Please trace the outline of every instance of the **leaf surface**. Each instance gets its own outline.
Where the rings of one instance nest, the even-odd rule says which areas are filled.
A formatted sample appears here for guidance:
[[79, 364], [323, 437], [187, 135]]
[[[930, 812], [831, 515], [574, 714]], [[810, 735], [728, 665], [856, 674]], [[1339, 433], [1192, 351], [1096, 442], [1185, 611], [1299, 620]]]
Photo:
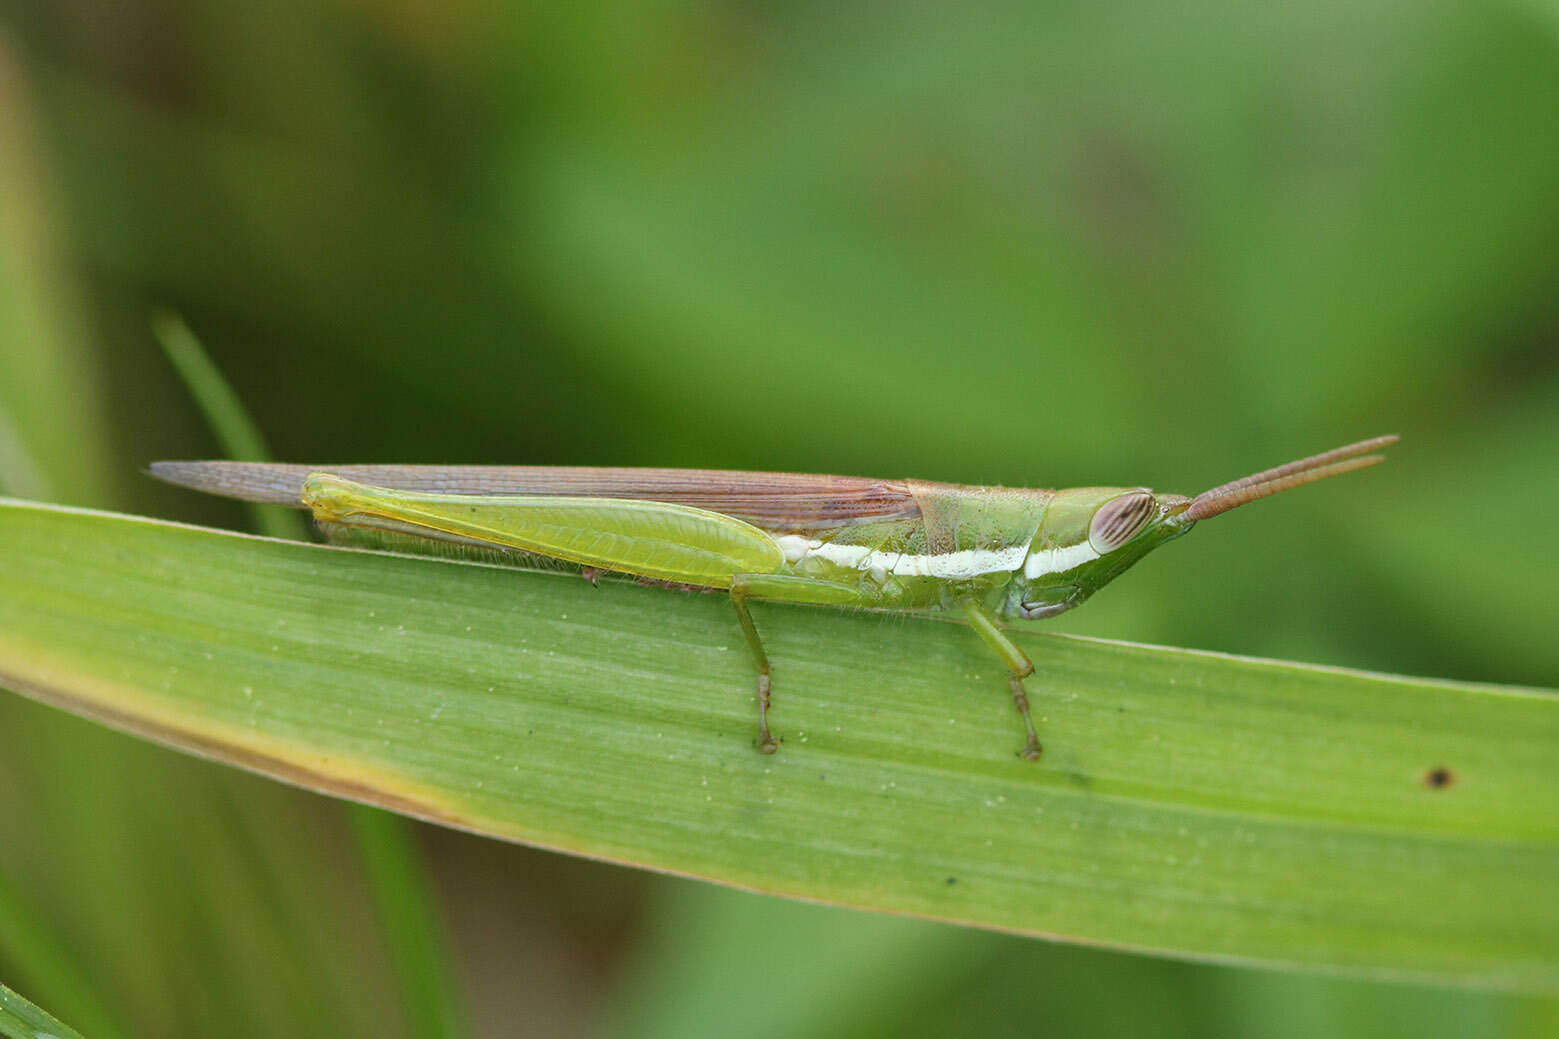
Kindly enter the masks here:
[[1559, 992], [1559, 774], [1559, 697], [1543, 691], [1439, 682], [1025, 632], [1016, 636], [1040, 667], [1030, 685], [1046, 754], [1035, 767], [1014, 757], [1021, 738], [999, 666], [960, 624], [760, 604], [754, 609], [775, 665], [775, 726], [786, 742], [772, 759], [753, 750], [752, 668], [723, 598], [548, 574], [275, 541], [112, 514], [0, 500], [0, 685], [161, 742], [311, 788], [497, 837], [797, 898], [1174, 955], [1547, 992]]

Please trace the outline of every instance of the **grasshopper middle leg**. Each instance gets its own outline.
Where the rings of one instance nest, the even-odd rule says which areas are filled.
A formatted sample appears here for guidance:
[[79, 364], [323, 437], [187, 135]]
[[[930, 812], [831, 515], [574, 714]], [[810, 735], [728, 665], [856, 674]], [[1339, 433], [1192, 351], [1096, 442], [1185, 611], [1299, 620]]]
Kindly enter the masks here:
[[772, 669], [748, 607], [748, 598], [757, 597], [769, 600], [845, 606], [862, 604], [863, 600], [859, 590], [846, 585], [820, 580], [789, 575], [757, 574], [739, 574], [732, 578], [730, 593], [732, 604], [758, 671], [757, 684], [759, 715], [759, 732], [757, 746], [764, 754], [773, 754], [778, 748], [778, 742], [771, 733], [768, 723], [768, 713], [771, 703]]
[[766, 754], [773, 754], [779, 748], [769, 728], [767, 716], [771, 701], [772, 669], [748, 607], [748, 593], [745, 586], [733, 584], [731, 595], [732, 604], [758, 671], [757, 684], [759, 723], [758, 749]]

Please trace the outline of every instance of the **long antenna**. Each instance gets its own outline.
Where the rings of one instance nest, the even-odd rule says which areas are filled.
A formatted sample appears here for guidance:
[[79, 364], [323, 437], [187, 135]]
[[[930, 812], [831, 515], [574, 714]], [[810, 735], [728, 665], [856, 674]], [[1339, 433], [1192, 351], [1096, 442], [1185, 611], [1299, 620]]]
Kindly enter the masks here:
[[1368, 453], [1398, 441], [1399, 437], [1394, 434], [1364, 440], [1232, 481], [1204, 492], [1196, 497], [1181, 515], [1187, 520], [1196, 521], [1221, 514], [1239, 506], [1298, 486], [1376, 465], [1385, 460], [1384, 455]]

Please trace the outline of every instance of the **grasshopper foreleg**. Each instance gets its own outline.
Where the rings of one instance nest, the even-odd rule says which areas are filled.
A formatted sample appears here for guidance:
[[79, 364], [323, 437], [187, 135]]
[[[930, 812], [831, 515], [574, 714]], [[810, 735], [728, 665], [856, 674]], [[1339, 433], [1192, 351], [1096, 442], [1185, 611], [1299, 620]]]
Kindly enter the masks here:
[[1000, 628], [995, 619], [983, 605], [973, 599], [962, 602], [962, 608], [972, 627], [1009, 668], [1009, 686], [1014, 704], [1022, 719], [1026, 730], [1026, 742], [1019, 756], [1029, 761], [1038, 761], [1041, 749], [1031, 716], [1029, 702], [1023, 679], [1034, 673], [1034, 665], [1024, 653]]

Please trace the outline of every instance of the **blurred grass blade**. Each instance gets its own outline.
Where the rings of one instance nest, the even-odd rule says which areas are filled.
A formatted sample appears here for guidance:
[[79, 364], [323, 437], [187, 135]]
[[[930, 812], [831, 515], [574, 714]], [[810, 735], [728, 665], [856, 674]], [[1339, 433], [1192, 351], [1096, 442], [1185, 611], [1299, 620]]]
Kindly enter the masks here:
[[[433, 888], [408, 823], [365, 805], [348, 805], [353, 834], [367, 874], [374, 903], [382, 923], [408, 1016], [416, 1035], [433, 1039], [463, 1035], [451, 990], [441, 924], [433, 903]], [[165, 309], [153, 315], [153, 332], [212, 427], [227, 459], [247, 461], [272, 461], [266, 439], [237, 394], [180, 316]], [[298, 510], [266, 505], [250, 505], [252, 520], [259, 532], [271, 537], [298, 540], [307, 538], [307, 526]]]
[[[237, 395], [183, 319], [171, 311], [161, 310], [153, 314], [152, 329], [164, 352], [195, 400], [221, 447], [224, 457], [238, 461], [272, 461], [272, 456], [262, 433]], [[296, 510], [264, 505], [248, 505], [255, 529], [266, 536], [302, 540], [308, 537], [307, 525]]]
[[451, 972], [443, 938], [443, 923], [435, 909], [432, 882], [415, 839], [413, 824], [371, 806], [349, 805], [352, 830], [369, 880], [373, 901], [386, 935], [389, 951], [402, 991], [402, 997], [414, 1036], [438, 1039], [466, 1034], [451, 985]]
[[774, 606], [761, 611], [777, 672], [776, 724], [788, 741], [772, 760], [752, 751], [751, 673], [724, 602], [628, 585], [266, 540], [121, 516], [12, 502], [0, 504], [0, 682], [30, 696], [162, 742], [323, 791], [498, 837], [794, 897], [1174, 955], [1559, 993], [1559, 776], [1559, 698], [1542, 692], [1436, 682], [1073, 638], [1019, 635], [1036, 660], [1046, 757], [1034, 768], [1013, 759], [1018, 730], [999, 675], [966, 629], [952, 625]]
[[55, 1019], [47, 1013], [4, 985], [0, 983], [0, 1034], [10, 1039], [83, 1039], [80, 1033]]
[[72, 276], [71, 256], [75, 253], [59, 215], [53, 173], [45, 148], [46, 127], [38, 123], [38, 109], [7, 22], [0, 22], [0, 222], [0, 414], [0, 486], [6, 492], [74, 502], [102, 502], [116, 483], [99, 359], [92, 347], [93, 335], [82, 315], [89, 311]]
[[[8, 878], [0, 872], [0, 933], [6, 936], [6, 951], [25, 974], [30, 991], [48, 997], [54, 1006], [70, 1005], [76, 1008], [75, 1019], [89, 1029], [95, 1039], [110, 1039], [125, 1033], [81, 971], [76, 955], [66, 948], [32, 906], [14, 892]], [[7, 998], [21, 999], [0, 985], [0, 1034], [14, 1034], [5, 1031]]]

